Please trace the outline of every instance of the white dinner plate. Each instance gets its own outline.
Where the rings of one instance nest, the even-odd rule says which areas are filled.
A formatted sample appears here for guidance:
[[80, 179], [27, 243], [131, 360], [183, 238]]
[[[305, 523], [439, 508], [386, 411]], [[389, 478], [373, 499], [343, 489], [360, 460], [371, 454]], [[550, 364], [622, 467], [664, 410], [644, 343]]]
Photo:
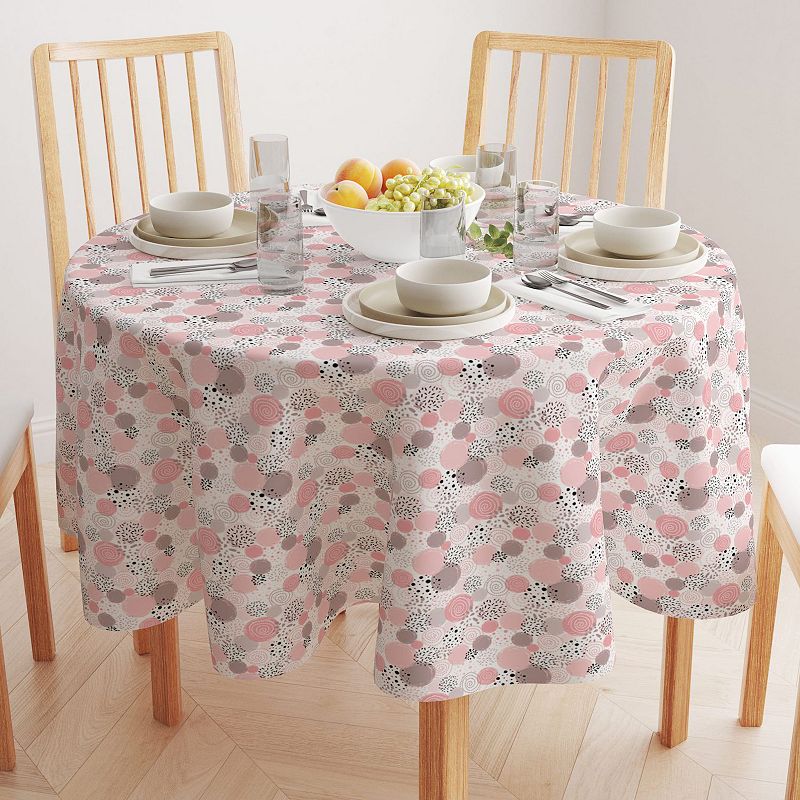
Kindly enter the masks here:
[[201, 247], [181, 245], [166, 245], [144, 239], [137, 235], [135, 228], [130, 228], [129, 237], [131, 245], [136, 249], [142, 252], [164, 258], [184, 260], [195, 260], [200, 256], [204, 259], [213, 259], [217, 258], [224, 259], [252, 255], [256, 252], [257, 247], [255, 239], [240, 243], [209, 247]]
[[388, 278], [363, 287], [359, 295], [360, 310], [363, 315], [385, 322], [408, 325], [426, 325], [459, 324], [478, 321], [498, 314], [504, 308], [507, 298], [503, 290], [495, 287], [491, 287], [489, 298], [482, 307], [464, 315], [450, 316], [427, 316], [410, 310], [403, 306], [399, 299], [394, 278]]
[[692, 274], [703, 268], [707, 262], [707, 250], [701, 242], [699, 252], [696, 258], [682, 264], [663, 266], [647, 266], [640, 261], [638, 268], [630, 267], [613, 267], [574, 260], [568, 256], [563, 244], [559, 251], [558, 266], [565, 271], [577, 275], [607, 281], [640, 281], [644, 282], [666, 280]]
[[689, 234], [681, 232], [676, 246], [670, 250], [655, 256], [643, 258], [629, 258], [617, 256], [602, 249], [596, 243], [593, 229], [574, 232], [563, 239], [563, 244], [566, 255], [573, 260], [601, 266], [620, 268], [640, 268], [645, 265], [649, 267], [664, 267], [687, 263], [699, 257], [700, 242]]
[[232, 225], [228, 230], [220, 234], [205, 238], [187, 239], [165, 236], [156, 232], [149, 215], [144, 216], [135, 223], [133, 230], [140, 239], [167, 246], [209, 248], [239, 244], [255, 241], [257, 216], [254, 212], [243, 209], [235, 209]]
[[503, 327], [513, 320], [516, 310], [515, 302], [512, 297], [502, 290], [506, 302], [494, 316], [471, 322], [455, 324], [425, 325], [400, 324], [378, 320], [366, 316], [361, 313], [358, 297], [363, 287], [359, 287], [348, 293], [342, 301], [343, 313], [348, 322], [358, 329], [384, 337], [396, 339], [424, 341], [438, 341], [459, 339], [486, 334]]

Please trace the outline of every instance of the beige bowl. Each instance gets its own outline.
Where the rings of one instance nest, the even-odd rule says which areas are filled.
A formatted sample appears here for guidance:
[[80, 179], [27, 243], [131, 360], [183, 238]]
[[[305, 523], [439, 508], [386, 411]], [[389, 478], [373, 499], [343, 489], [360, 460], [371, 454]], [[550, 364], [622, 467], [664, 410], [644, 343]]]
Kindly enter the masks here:
[[486, 305], [492, 285], [491, 270], [481, 264], [457, 258], [441, 258], [437, 259], [423, 259], [402, 264], [396, 270], [395, 282], [398, 296], [403, 306], [419, 313], [434, 316], [448, 316], [465, 314]]
[[599, 247], [610, 253], [633, 258], [644, 258], [663, 253], [675, 247], [679, 237], [681, 219], [676, 213], [657, 208], [628, 206], [617, 206], [595, 212], [593, 228], [595, 241]]
[[211, 237], [227, 231], [233, 222], [234, 209], [233, 200], [228, 195], [214, 192], [186, 191], [161, 195], [150, 200], [150, 219], [155, 230], [163, 236], [184, 239], [197, 239]]

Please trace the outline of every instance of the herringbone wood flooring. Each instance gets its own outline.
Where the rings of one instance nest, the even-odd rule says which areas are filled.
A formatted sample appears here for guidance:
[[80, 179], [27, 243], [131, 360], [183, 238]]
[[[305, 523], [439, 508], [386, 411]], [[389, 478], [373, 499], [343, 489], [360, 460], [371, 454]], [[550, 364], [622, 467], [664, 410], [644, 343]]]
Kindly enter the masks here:
[[[77, 555], [60, 552], [55, 515], [52, 465], [39, 469], [59, 655], [51, 665], [32, 662], [12, 511], [0, 517], [0, 627], [3, 631], [19, 762], [15, 773], [0, 773], [0, 800], [88, 799], [243, 800], [414, 800], [416, 796], [417, 723], [415, 706], [390, 699], [374, 688], [371, 673], [376, 607], [362, 604], [339, 617], [313, 660], [299, 670], [272, 681], [243, 684], [217, 676], [212, 670], [202, 608], [196, 606], [180, 617], [185, 718], [179, 727], [168, 729], [151, 720], [148, 659], [134, 654], [130, 635], [92, 629], [82, 620]], [[619, 600], [615, 606], [618, 653], [615, 671], [603, 682], [576, 686], [516, 687], [477, 694], [471, 702], [471, 797], [475, 800], [766, 800], [782, 799], [800, 655], [800, 623], [795, 612], [800, 594], [788, 574], [782, 587], [767, 719], [762, 729], [741, 729], [736, 722], [747, 617], [697, 624], [690, 739], [672, 751], [661, 748], [657, 736], [662, 620]]]

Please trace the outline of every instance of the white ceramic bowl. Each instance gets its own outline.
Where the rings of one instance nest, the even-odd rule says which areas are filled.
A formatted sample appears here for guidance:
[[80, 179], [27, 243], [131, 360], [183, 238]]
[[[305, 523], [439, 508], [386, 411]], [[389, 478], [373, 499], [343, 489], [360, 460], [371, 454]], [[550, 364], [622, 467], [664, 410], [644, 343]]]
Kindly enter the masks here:
[[450, 316], [464, 314], [481, 307], [487, 302], [492, 284], [491, 269], [478, 263], [456, 258], [440, 258], [416, 260], [397, 266], [395, 280], [398, 297], [406, 308], [423, 314], [437, 316]]
[[227, 231], [232, 225], [234, 210], [233, 200], [226, 194], [198, 191], [186, 191], [160, 195], [150, 200], [150, 217], [153, 226], [160, 235], [176, 238], [207, 238]]
[[[416, 212], [387, 212], [356, 209], [331, 203], [325, 199], [325, 193], [332, 183], [319, 190], [319, 202], [325, 211], [330, 223], [344, 240], [356, 250], [377, 261], [399, 263], [420, 259], [420, 214]], [[474, 220], [486, 194], [481, 187], [475, 187], [474, 199], [465, 206], [465, 221], [467, 228]]]
[[625, 206], [618, 206], [598, 211], [594, 215], [594, 234], [597, 245], [608, 252], [627, 257], [642, 258], [657, 255], [675, 247], [680, 233], [680, 218], [676, 213], [659, 208]]
[[447, 170], [459, 171], [468, 173], [473, 183], [475, 182], [476, 162], [476, 156], [474, 155], [463, 155], [445, 156], [434, 159], [428, 163], [431, 168], [439, 168]]

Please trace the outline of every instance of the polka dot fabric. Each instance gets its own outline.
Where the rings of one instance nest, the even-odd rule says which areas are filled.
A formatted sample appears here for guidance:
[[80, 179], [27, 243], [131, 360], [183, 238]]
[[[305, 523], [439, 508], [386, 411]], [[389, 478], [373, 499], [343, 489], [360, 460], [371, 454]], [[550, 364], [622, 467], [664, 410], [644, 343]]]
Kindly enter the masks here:
[[[416, 702], [445, 699], [507, 684], [580, 681], [611, 670], [614, 648], [610, 591], [655, 613], [700, 619], [740, 613], [754, 602], [748, 406], [749, 384], [744, 325], [734, 269], [725, 253], [706, 238], [710, 262], [699, 274], [670, 282], [615, 286], [649, 307], [644, 316], [601, 325], [519, 301], [514, 322], [490, 335], [451, 342], [410, 342], [378, 338], [352, 328], [341, 315], [341, 298], [351, 289], [390, 274], [391, 266], [361, 257], [326, 227], [305, 231], [308, 266], [303, 294], [287, 297], [265, 295], [258, 284], [131, 288], [128, 262], [148, 258], [131, 249], [124, 224], [96, 236], [70, 260], [57, 333], [58, 493], [61, 528], [78, 535], [85, 613], [91, 624], [114, 630], [151, 627], [203, 599], [217, 671], [243, 680], [276, 676], [307, 661], [337, 613], [362, 600], [380, 604], [374, 680], [384, 692]], [[511, 263], [476, 252], [502, 278]], [[593, 204], [567, 197], [582, 212]]]

